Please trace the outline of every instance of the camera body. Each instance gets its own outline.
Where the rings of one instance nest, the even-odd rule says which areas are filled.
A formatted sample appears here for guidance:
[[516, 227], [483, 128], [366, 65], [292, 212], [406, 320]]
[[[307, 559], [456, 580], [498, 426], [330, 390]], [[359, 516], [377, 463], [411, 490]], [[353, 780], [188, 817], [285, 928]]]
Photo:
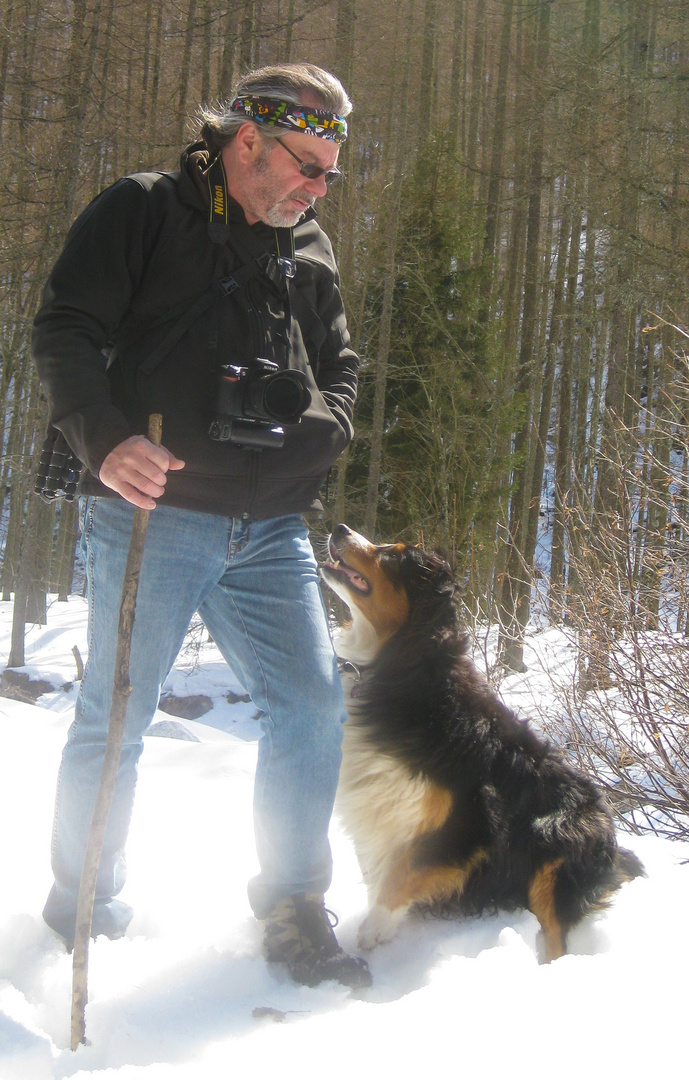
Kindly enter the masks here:
[[275, 362], [262, 358], [254, 358], [248, 366], [224, 364], [219, 367], [216, 375], [214, 412], [208, 433], [211, 440], [255, 449], [280, 448], [284, 445], [284, 424], [297, 424], [311, 402], [311, 394], [306, 384], [306, 375], [299, 370], [281, 369]]

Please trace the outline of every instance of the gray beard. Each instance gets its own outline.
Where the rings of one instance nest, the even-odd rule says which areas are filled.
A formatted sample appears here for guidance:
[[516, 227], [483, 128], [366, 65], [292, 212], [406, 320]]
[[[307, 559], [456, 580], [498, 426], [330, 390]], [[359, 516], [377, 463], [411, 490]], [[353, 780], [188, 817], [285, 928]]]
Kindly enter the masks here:
[[[289, 228], [294, 226], [303, 218], [304, 211], [287, 211], [281, 207], [281, 203], [277, 203], [268, 208], [260, 219], [265, 223], [274, 228]], [[258, 175], [264, 176], [268, 170], [272, 147], [266, 147], [252, 167]], [[304, 201], [308, 201], [311, 207], [315, 201], [306, 193], [294, 192], [298, 195], [303, 195]]]
[[293, 227], [300, 221], [304, 213], [295, 211], [289, 213], [281, 209], [279, 204], [270, 208], [266, 213], [264, 219], [265, 223], [275, 228]]

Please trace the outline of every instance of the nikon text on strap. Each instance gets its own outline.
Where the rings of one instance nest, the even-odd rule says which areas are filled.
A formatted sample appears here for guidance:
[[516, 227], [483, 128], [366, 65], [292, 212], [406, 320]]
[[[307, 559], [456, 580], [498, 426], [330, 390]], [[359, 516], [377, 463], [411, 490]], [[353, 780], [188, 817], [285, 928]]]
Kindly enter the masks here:
[[211, 164], [207, 172], [207, 180], [209, 192], [209, 203], [210, 209], [208, 231], [210, 239], [215, 243], [221, 244], [225, 243], [229, 236], [228, 215], [228, 203], [229, 197], [226, 174], [220, 153], [219, 153]]

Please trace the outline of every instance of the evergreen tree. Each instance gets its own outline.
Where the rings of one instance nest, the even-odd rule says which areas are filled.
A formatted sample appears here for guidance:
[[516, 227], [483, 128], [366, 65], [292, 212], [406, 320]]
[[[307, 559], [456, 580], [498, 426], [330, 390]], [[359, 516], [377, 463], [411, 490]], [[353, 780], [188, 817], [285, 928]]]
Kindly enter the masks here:
[[[473, 260], [480, 221], [460, 173], [453, 168], [444, 143], [436, 137], [426, 141], [413, 176], [403, 187], [400, 215], [382, 470], [379, 493], [378, 532], [385, 537], [422, 538], [426, 545], [440, 547], [461, 566], [469, 533], [492, 549], [497, 494], [505, 474], [505, 460], [498, 452], [501, 432], [510, 425], [510, 403], [501, 392], [501, 358], [497, 346], [497, 322], [488, 326], [479, 318], [485, 269]], [[360, 423], [368, 402], [365, 386], [359, 413]], [[375, 325], [375, 303], [369, 319]]]

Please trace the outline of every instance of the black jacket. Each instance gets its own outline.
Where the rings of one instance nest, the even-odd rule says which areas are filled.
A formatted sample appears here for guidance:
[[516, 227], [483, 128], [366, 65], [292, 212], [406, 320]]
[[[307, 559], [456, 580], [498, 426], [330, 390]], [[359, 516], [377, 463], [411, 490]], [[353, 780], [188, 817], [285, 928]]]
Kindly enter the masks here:
[[[318, 489], [332, 464], [351, 439], [358, 359], [350, 347], [332, 245], [310, 211], [293, 231], [297, 271], [292, 283], [292, 320], [286, 319], [287, 286], [259, 272], [229, 297], [217, 283], [250, 259], [248, 245], [276, 252], [276, 231], [262, 223], [249, 227], [240, 206], [230, 200], [230, 229], [233, 246], [211, 242], [199, 170], [208, 162], [199, 143], [184, 152], [179, 173], [141, 173], [120, 180], [97, 197], [75, 222], [49, 279], [34, 326], [33, 354], [50, 407], [51, 419], [87, 467], [80, 491], [115, 496], [96, 479], [103, 460], [117, 444], [133, 434], [146, 434], [149, 413], [163, 413], [163, 444], [187, 463], [184, 470], [169, 473], [161, 503], [218, 514], [263, 518], [308, 510], [317, 505]], [[207, 433], [214, 402], [217, 363], [221, 361], [244, 366], [256, 355], [305, 372], [313, 400], [298, 425], [285, 425], [284, 447], [260, 452], [210, 440]], [[193, 303], [204, 296], [211, 302], [158, 363], [146, 363]]]

